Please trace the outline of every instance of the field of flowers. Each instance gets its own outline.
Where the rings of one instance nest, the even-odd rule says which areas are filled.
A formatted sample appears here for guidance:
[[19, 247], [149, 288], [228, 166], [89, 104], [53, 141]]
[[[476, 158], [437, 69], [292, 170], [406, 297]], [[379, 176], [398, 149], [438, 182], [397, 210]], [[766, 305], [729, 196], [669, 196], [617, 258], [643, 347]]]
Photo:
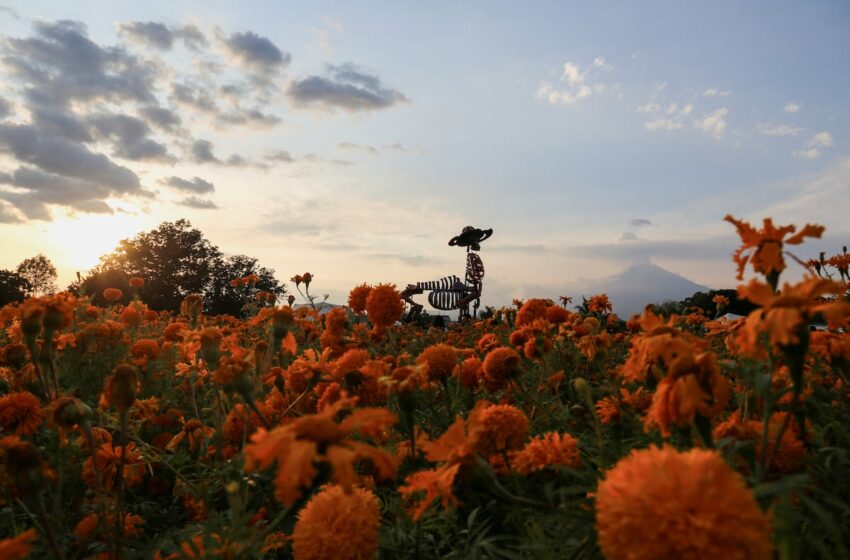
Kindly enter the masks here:
[[[716, 297], [716, 313], [661, 317], [649, 310], [626, 321], [614, 316], [605, 294], [590, 298], [577, 313], [569, 298], [518, 301], [491, 317], [438, 330], [397, 323], [405, 309], [394, 285], [356, 286], [347, 305], [322, 314], [309, 305], [294, 309], [262, 293], [245, 301], [244, 317], [202, 315], [200, 297], [188, 295], [177, 314], [149, 311], [142, 300], [100, 308], [70, 293], [34, 298], [0, 312], [0, 558], [294, 558], [298, 560], [396, 558], [709, 558], [736, 559], [849, 558], [850, 554], [850, 353], [847, 253], [803, 263], [785, 250], [823, 233], [821, 226], [776, 227], [767, 219], [761, 229], [727, 217], [739, 231], [739, 295], [758, 307], [738, 321], [719, 320], [728, 302]], [[128, 285], [107, 289], [104, 298], [114, 302], [143, 285], [146, 279], [133, 278]], [[785, 266], [806, 266], [806, 276], [797, 283], [783, 283]], [[315, 280], [307, 273], [293, 279], [307, 286]], [[255, 278], [233, 280], [248, 291]]]

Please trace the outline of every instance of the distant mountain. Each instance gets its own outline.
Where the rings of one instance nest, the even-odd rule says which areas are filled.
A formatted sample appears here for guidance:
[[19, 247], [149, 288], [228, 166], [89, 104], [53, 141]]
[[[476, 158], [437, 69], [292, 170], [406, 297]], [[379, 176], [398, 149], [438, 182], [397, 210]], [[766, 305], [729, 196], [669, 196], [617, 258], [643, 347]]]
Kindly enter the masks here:
[[636, 313], [641, 313], [647, 304], [658, 303], [666, 301], [678, 301], [690, 296], [699, 291], [706, 292], [710, 289], [652, 263], [642, 262], [630, 266], [620, 274], [588, 282], [581, 291], [585, 296], [606, 293], [614, 306], [614, 310], [621, 318], [627, 318]]

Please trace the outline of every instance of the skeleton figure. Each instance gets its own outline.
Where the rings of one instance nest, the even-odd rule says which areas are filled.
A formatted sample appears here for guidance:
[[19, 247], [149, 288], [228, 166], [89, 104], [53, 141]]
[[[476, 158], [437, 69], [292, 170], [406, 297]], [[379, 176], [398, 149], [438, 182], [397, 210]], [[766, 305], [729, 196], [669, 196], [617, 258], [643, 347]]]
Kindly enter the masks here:
[[[423, 306], [413, 301], [412, 296], [429, 291], [428, 301], [431, 306], [440, 310], [459, 310], [459, 320], [477, 317], [483, 285], [484, 265], [476, 251], [480, 251], [480, 243], [489, 238], [493, 233], [492, 229], [482, 230], [467, 225], [460, 234], [449, 241], [449, 246], [467, 247], [467, 261], [464, 281], [454, 275], [447, 276], [435, 281], [421, 282], [408, 285], [400, 296], [411, 306], [405, 319], [410, 322], [421, 314]], [[472, 304], [472, 313], [470, 314], [470, 304]]]

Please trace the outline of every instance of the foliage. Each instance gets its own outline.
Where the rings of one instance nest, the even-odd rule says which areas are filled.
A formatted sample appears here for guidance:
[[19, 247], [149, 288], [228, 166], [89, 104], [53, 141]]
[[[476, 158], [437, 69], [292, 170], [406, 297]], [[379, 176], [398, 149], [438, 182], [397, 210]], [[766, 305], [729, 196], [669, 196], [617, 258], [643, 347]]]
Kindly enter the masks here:
[[[84, 279], [71, 287], [74, 292], [91, 296], [96, 303], [103, 304], [101, 294], [105, 287], [118, 288], [128, 294], [128, 278], [140, 277], [146, 282], [138, 290], [138, 294], [150, 308], [159, 311], [177, 311], [182, 300], [190, 294], [201, 294], [204, 299], [204, 309], [206, 313], [239, 315], [244, 305], [262, 291], [281, 296], [286, 291], [275, 278], [273, 270], [258, 265], [257, 259], [242, 255], [226, 256], [186, 220], [161, 223], [156, 229], [139, 234], [135, 238], [122, 240], [115, 251], [101, 258], [99, 265]], [[256, 275], [257, 281], [246, 287], [230, 286], [231, 279]]]
[[49, 259], [43, 254], [39, 254], [34, 257], [26, 259], [19, 264], [16, 270], [18, 274], [25, 278], [29, 283], [31, 287], [28, 295], [35, 296], [39, 296], [54, 293], [57, 289], [57, 272], [55, 267]]
[[31, 285], [26, 278], [16, 272], [8, 270], [0, 270], [0, 306], [8, 304], [22, 301], [27, 297], [27, 293], [31, 290]]

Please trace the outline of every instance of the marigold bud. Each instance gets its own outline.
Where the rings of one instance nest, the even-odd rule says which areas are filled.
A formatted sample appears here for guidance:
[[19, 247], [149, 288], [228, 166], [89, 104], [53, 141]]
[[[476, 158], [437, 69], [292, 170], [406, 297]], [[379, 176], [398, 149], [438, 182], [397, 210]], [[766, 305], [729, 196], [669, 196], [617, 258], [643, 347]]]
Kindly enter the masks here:
[[33, 337], [37, 336], [41, 329], [45, 310], [42, 304], [32, 301], [25, 304], [21, 311], [21, 329], [25, 337]]
[[104, 399], [106, 403], [114, 407], [120, 412], [126, 412], [136, 400], [138, 377], [137, 369], [133, 366], [128, 364], [119, 364], [114, 370], [112, 375], [107, 378], [104, 388]]
[[222, 339], [222, 335], [219, 329], [212, 327], [207, 327], [200, 332], [201, 356], [211, 370], [217, 370], [221, 354], [220, 347]]
[[103, 296], [107, 301], [111, 302], [115, 302], [119, 300], [123, 297], [123, 291], [117, 288], [106, 288], [103, 292]]
[[54, 404], [53, 419], [56, 425], [65, 428], [69, 428], [79, 424], [84, 424], [92, 418], [93, 412], [90, 407], [78, 398], [70, 397], [62, 397]]

